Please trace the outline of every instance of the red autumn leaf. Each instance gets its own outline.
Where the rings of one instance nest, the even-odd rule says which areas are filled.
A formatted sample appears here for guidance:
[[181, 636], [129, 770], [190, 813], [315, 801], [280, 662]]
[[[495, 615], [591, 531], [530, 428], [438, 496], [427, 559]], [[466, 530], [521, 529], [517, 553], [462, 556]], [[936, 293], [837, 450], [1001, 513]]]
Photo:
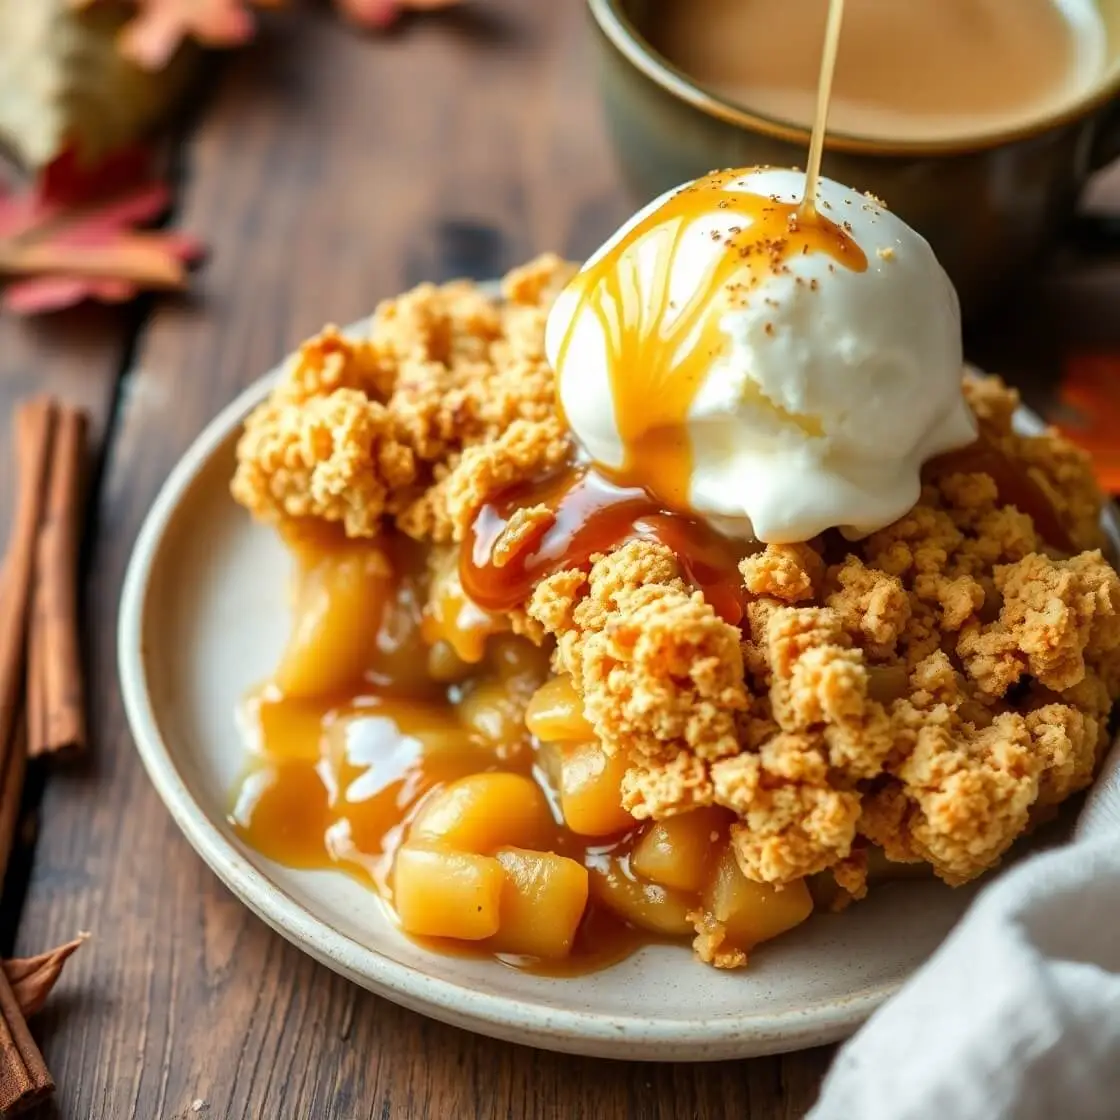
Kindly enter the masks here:
[[1096, 354], [1073, 355], [1067, 362], [1059, 389], [1059, 399], [1062, 415], [1056, 419], [1056, 427], [1069, 439], [1083, 448], [1090, 455], [1099, 484], [1109, 493], [1120, 494], [1120, 355]]
[[90, 298], [113, 303], [131, 298], [141, 289], [179, 290], [186, 286], [187, 266], [201, 255], [201, 246], [193, 239], [179, 233], [135, 229], [139, 225], [155, 221], [166, 212], [171, 197], [168, 187], [151, 176], [146, 155], [134, 149], [116, 155], [92, 169], [85, 169], [69, 149], [44, 169], [30, 190], [20, 194], [0, 188], [0, 278], [4, 283], [0, 305], [23, 314], [57, 309]]

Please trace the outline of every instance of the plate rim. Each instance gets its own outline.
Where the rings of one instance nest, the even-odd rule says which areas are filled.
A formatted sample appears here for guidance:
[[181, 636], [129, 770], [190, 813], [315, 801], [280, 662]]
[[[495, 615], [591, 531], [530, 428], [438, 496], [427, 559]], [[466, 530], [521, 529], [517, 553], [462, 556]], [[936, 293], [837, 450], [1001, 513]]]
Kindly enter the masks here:
[[[165, 478], [137, 536], [123, 580], [117, 627], [117, 666], [124, 709], [135, 746], [157, 793], [188, 843], [233, 894], [277, 933], [322, 964], [381, 997], [451, 1025], [500, 1039], [561, 1052], [635, 1060], [721, 1060], [783, 1052], [836, 1041], [850, 1034], [906, 982], [908, 976], [794, 1010], [775, 1012], [750, 1011], [716, 1020], [659, 1019], [655, 1014], [617, 1016], [556, 1006], [546, 1007], [439, 978], [397, 961], [339, 931], [256, 868], [220, 830], [183, 781], [159, 724], [148, 688], [143, 633], [150, 577], [164, 536], [182, 501], [210, 460], [275, 385], [285, 367], [283, 362], [242, 391], [205, 426]], [[1040, 418], [1027, 412], [1025, 427], [1043, 427]], [[368, 318], [348, 327], [345, 333], [361, 332]]]

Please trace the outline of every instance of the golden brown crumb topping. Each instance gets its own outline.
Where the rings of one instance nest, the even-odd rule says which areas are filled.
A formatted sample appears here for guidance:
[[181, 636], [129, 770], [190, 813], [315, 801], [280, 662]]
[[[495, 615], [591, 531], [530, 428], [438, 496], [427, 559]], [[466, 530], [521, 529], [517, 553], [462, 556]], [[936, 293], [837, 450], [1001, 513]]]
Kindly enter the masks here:
[[[1101, 499], [1084, 456], [1052, 431], [1027, 438], [1011, 428], [1018, 397], [995, 378], [968, 377], [964, 386], [988, 446], [1042, 494], [1077, 553], [1060, 554], [1035, 508], [1007, 492], [1005, 480], [968, 464], [931, 474], [911, 512], [857, 544], [831, 534], [808, 543], [767, 547], [740, 565], [747, 610], [742, 627], [729, 624], [689, 582], [674, 553], [658, 542], [638, 540], [541, 579], [511, 624], [537, 641], [554, 643], [554, 668], [570, 677], [605, 748], [628, 759], [624, 804], [638, 818], [659, 818], [713, 803], [735, 811], [732, 839], [740, 866], [750, 878], [779, 884], [828, 869], [850, 897], [865, 892], [868, 842], [897, 862], [927, 861], [948, 883], [966, 882], [994, 864], [1039, 811], [1089, 784], [1106, 743], [1108, 714], [1120, 690], [1120, 579], [1101, 554]], [[379, 306], [365, 339], [347, 339], [330, 327], [292, 358], [271, 398], [248, 418], [232, 493], [257, 516], [272, 522], [311, 516], [341, 524], [351, 536], [373, 536], [389, 521], [412, 537], [445, 545], [463, 540], [480, 505], [498, 492], [556, 467], [572, 453], [542, 345], [547, 309], [572, 267], [545, 256], [506, 277], [503, 301], [490, 300], [469, 282], [422, 287]], [[549, 511], [537, 506], [510, 519], [497, 555], [539, 530]], [[716, 922], [698, 929], [696, 951], [716, 964], [735, 965]]]
[[746, 964], [746, 955], [741, 949], [724, 946], [728, 936], [725, 924], [704, 911], [695, 911], [687, 916], [694, 923], [697, 931], [693, 943], [693, 949], [698, 959], [717, 968], [730, 969], [739, 968]]
[[471, 512], [490, 487], [499, 487], [565, 458], [569, 450], [567, 434], [556, 416], [553, 377], [544, 355], [543, 338], [547, 308], [574, 268], [554, 256], [544, 256], [505, 277], [502, 301], [494, 301], [469, 282], [422, 286], [378, 306], [366, 338], [346, 338], [332, 326], [304, 344], [288, 363], [270, 400], [251, 415], [238, 450], [238, 467], [232, 487], [235, 498], [264, 520], [311, 516], [342, 524], [350, 536], [374, 536], [388, 515], [411, 537], [441, 541], [460, 538]]

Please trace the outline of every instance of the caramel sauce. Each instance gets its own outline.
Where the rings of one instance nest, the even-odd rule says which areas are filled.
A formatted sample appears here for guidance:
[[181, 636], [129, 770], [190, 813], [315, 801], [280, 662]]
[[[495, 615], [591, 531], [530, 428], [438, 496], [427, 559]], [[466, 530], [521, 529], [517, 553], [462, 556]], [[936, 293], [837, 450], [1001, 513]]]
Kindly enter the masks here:
[[[660, 541], [675, 553], [686, 575], [725, 620], [737, 626], [744, 616], [745, 592], [738, 570], [738, 561], [760, 546], [727, 539], [701, 521], [668, 511], [644, 489], [616, 484], [593, 467], [568, 468], [537, 481], [512, 487], [480, 508], [465, 539], [460, 560], [460, 579], [467, 596], [486, 610], [500, 612], [523, 606], [537, 583], [547, 575], [566, 568], [587, 568], [593, 555], [606, 552], [630, 539]], [[544, 505], [552, 511], [552, 520], [541, 523], [537, 532], [518, 542], [518, 548], [499, 565], [495, 552], [512, 515], [519, 509]]]
[[[340, 870], [375, 888], [390, 906], [392, 860], [426, 799], [452, 781], [481, 771], [506, 770], [533, 777], [553, 807], [556, 826], [547, 848], [590, 867], [616, 864], [625, 871], [630, 848], [641, 829], [606, 840], [582, 837], [563, 827], [544, 750], [524, 728], [524, 704], [548, 675], [547, 653], [509, 635], [490, 640], [483, 660], [466, 681], [449, 685], [433, 681], [425, 671], [424, 617], [418, 604], [427, 600], [426, 570], [416, 546], [402, 539], [357, 543], [303, 530], [286, 534], [298, 564], [294, 637], [316, 620], [298, 610], [312, 610], [301, 597], [301, 584], [321, 577], [324, 564], [348, 562], [358, 550], [391, 561], [390, 577], [378, 562], [366, 564], [374, 578], [393, 582], [373, 629], [365, 671], [322, 694], [307, 698], [285, 695], [273, 681], [246, 698], [239, 713], [249, 762], [233, 794], [229, 819], [238, 837], [265, 857], [298, 869]], [[568, 958], [552, 962], [491, 952], [486, 944], [416, 938], [445, 952], [493, 955], [507, 965], [550, 975], [574, 975], [606, 967], [659, 937], [635, 927], [591, 897]], [[476, 702], [486, 688], [501, 696], [508, 718], [503, 724], [496, 708], [481, 716]]]
[[[552, 475], [513, 487], [480, 506], [462, 546], [459, 563], [459, 584], [468, 601], [492, 615], [523, 606], [540, 580], [561, 569], [590, 567], [591, 557], [634, 539], [658, 541], [675, 553], [686, 577], [727, 622], [740, 625], [749, 598], [738, 570], [740, 560], [765, 546], [725, 538], [701, 521], [667, 510], [643, 488], [618, 485], [593, 467], [569, 467]], [[1052, 549], [1071, 556], [1077, 550], [1050, 501], [1037, 484], [991, 444], [981, 439], [969, 446], [935, 457], [922, 470], [927, 481], [952, 473], [986, 473], [994, 479], [1001, 500], [1031, 517], [1040, 536]], [[552, 513], [551, 519], [539, 522], [534, 533], [522, 537], [512, 551], [500, 547], [503, 534], [517, 510], [545, 505]], [[843, 552], [829, 559], [839, 563], [850, 548], [847, 542], [841, 542]]]
[[[842, 266], [859, 272], [867, 268], [867, 257], [844, 228], [817, 211], [802, 215], [799, 203], [786, 203], [755, 194], [725, 189], [735, 178], [734, 172], [715, 172], [682, 189], [638, 223], [571, 281], [576, 303], [555, 364], [561, 385], [576, 324], [587, 312], [599, 322], [608, 350], [608, 365], [615, 423], [625, 452], [621, 466], [607, 472], [618, 486], [644, 488], [667, 509], [687, 510], [693, 453], [685, 422], [711, 366], [725, 350], [726, 337], [719, 324], [728, 302], [747, 297], [749, 291], [799, 253], [824, 253]], [[733, 227], [708, 271], [679, 302], [672, 295], [671, 282], [686, 232], [721, 209], [742, 216], [742, 226]], [[655, 254], [651, 290], [644, 292], [636, 260], [639, 247]]]
[[410, 821], [426, 794], [449, 781], [491, 768], [518, 768], [517, 753], [503, 759], [478, 736], [465, 732], [448, 701], [388, 699], [370, 685], [333, 700], [300, 701], [286, 698], [267, 688], [247, 701], [242, 716], [256, 735], [258, 749], [237, 793], [231, 819], [242, 838], [263, 855], [285, 865], [304, 869], [337, 867], [372, 881], [388, 897], [391, 862]]
[[832, 92], [834, 74], [837, 57], [844, 10], [844, 0], [829, 0], [828, 14], [822, 51], [820, 71], [817, 84], [817, 97], [807, 164], [806, 183], [800, 210], [803, 219], [810, 220], [817, 214], [816, 197]]

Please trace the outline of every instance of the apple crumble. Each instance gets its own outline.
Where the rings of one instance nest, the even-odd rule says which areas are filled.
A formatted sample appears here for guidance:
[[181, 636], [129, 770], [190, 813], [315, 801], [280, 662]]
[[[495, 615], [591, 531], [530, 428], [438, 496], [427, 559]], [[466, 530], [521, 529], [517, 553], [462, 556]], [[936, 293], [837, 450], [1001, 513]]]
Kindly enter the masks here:
[[232, 493], [255, 516], [280, 528], [299, 562], [296, 627], [275, 679], [250, 702], [261, 742], [233, 815], [240, 830], [267, 854], [306, 866], [349, 866], [379, 883], [407, 933], [472, 941], [492, 952], [541, 961], [592, 952], [607, 919], [669, 937], [691, 936], [698, 957], [722, 968], [742, 965], [753, 946], [800, 923], [817, 904], [837, 908], [866, 894], [869, 870], [924, 863], [947, 884], [961, 884], [992, 868], [1030, 825], [1091, 781], [1109, 739], [1109, 713], [1120, 691], [1120, 579], [1102, 554], [1101, 499], [1084, 456], [1052, 431], [1028, 437], [1013, 430], [1017, 395], [994, 377], [966, 376], [965, 395], [981, 431], [977, 443], [927, 462], [917, 504], [894, 522], [854, 542], [832, 529], [799, 544], [744, 545], [599, 474], [579, 456], [559, 407], [544, 342], [546, 314], [574, 267], [550, 255], [509, 273], [496, 300], [469, 282], [422, 286], [380, 306], [362, 338], [329, 327], [303, 345], [243, 430]]

